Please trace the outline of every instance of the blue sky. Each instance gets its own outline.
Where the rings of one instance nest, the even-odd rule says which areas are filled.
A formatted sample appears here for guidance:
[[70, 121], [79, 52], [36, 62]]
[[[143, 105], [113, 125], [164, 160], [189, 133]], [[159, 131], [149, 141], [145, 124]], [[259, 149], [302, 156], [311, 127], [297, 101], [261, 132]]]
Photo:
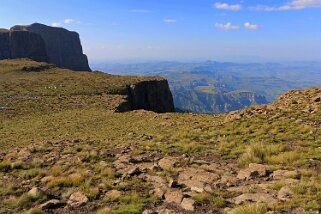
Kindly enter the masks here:
[[85, 52], [91, 61], [110, 61], [117, 60], [121, 61], [146, 60], [212, 60], [245, 61], [272, 61], [295, 60], [321, 60], [321, 0], [167, 0], [0, 0], [0, 26], [6, 28], [19, 24], [29, 24], [36, 22], [62, 27], [79, 32]]

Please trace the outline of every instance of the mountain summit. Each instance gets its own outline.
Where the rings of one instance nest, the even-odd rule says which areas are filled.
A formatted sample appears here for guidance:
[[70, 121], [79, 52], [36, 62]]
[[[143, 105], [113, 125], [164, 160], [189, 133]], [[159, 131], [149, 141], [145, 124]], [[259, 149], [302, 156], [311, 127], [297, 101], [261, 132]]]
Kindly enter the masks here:
[[91, 71], [88, 62], [87, 56], [83, 54], [80, 38], [78, 33], [69, 31], [62, 28], [52, 27], [37, 23], [34, 24], [23, 26], [18, 25], [13, 27], [9, 30], [4, 30], [0, 31], [0, 59], [5, 59], [28, 58], [38, 61], [47, 62], [51, 63], [63, 68], [66, 68], [78, 71]]

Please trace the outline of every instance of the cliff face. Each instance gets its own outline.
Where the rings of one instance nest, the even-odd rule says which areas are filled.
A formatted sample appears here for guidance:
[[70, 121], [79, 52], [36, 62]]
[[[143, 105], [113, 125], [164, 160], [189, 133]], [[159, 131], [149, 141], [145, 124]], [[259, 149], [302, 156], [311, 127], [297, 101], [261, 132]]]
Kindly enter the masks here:
[[152, 111], [160, 113], [169, 112], [175, 112], [172, 95], [167, 80], [163, 79], [160, 80], [153, 80], [140, 82], [134, 85], [128, 86], [127, 89], [128, 103], [130, 110], [134, 110], [141, 109]]
[[44, 41], [41, 36], [31, 32], [23, 31], [6, 31], [2, 30], [0, 33], [0, 59], [30, 58], [36, 61], [41, 61], [46, 62], [50, 61], [47, 55], [46, 48]]
[[47, 54], [49, 58], [49, 62], [54, 64], [60, 67], [67, 68], [78, 71], [90, 71], [87, 56], [83, 54], [83, 52], [79, 36], [79, 34], [75, 32], [72, 32], [62, 28], [51, 27], [41, 24], [36, 23], [28, 26], [15, 26], [11, 28], [11, 31], [25, 31], [34, 33], [40, 35], [43, 39], [45, 43], [47, 51]]

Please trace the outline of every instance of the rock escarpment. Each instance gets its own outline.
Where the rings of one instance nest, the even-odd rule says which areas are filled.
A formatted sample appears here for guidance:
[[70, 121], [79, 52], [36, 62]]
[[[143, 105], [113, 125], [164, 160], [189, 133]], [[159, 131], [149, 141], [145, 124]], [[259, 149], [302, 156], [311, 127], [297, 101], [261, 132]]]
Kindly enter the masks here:
[[75, 32], [72, 32], [62, 28], [51, 27], [41, 24], [36, 23], [31, 25], [25, 26], [15, 26], [11, 28], [12, 33], [13, 32], [21, 31], [26, 32], [31, 32], [41, 36], [45, 43], [48, 57], [49, 57], [49, 62], [54, 64], [60, 67], [67, 68], [78, 71], [90, 71], [87, 56], [83, 54], [83, 52], [79, 36], [79, 34]]
[[127, 87], [127, 92], [129, 108], [133, 110], [141, 109], [148, 110], [160, 113], [169, 112], [175, 112], [172, 96], [167, 80], [163, 79], [156, 80], [144, 81]]
[[37, 61], [50, 62], [47, 54], [45, 42], [40, 35], [31, 32], [25, 31], [18, 31], [0, 30], [0, 59], [6, 59], [25, 58], [29, 58], [33, 60]]

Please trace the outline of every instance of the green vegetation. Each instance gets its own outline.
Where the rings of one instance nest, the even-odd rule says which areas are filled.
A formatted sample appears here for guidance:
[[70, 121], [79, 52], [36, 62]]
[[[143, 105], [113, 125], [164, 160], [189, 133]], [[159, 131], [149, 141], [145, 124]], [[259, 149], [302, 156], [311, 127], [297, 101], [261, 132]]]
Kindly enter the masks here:
[[[127, 77], [113, 76], [100, 73], [77, 73], [52, 67], [39, 72], [23, 72], [22, 66], [42, 66], [46, 64], [20, 60], [16, 61], [1, 61], [0, 106], [5, 107], [0, 109], [0, 176], [6, 179], [0, 180], [0, 213], [19, 213], [27, 211], [39, 213], [39, 205], [46, 201], [48, 195], [61, 199], [65, 204], [73, 193], [80, 191], [89, 199], [84, 209], [104, 213], [139, 213], [146, 208], [157, 206], [158, 200], [150, 183], [146, 181], [142, 182], [138, 176], [130, 176], [115, 166], [115, 162], [120, 155], [138, 157], [152, 154], [159, 158], [166, 157], [184, 157], [183, 160], [165, 170], [146, 171], [149, 176], [158, 176], [166, 181], [170, 178], [177, 178], [182, 168], [192, 166], [199, 169], [211, 168], [206, 165], [192, 163], [195, 159], [221, 165], [219, 169], [215, 168], [212, 172], [220, 176], [245, 168], [251, 163], [265, 164], [273, 171], [278, 169], [287, 170], [297, 170], [301, 176], [293, 177], [283, 177], [273, 183], [265, 183], [268, 189], [276, 193], [287, 185], [293, 193], [286, 201], [278, 200], [277, 204], [273, 207], [262, 204], [254, 204], [238, 206], [227, 203], [228, 199], [238, 196], [238, 193], [228, 191], [225, 185], [214, 187], [220, 191], [212, 191], [191, 196], [201, 208], [223, 211], [228, 205], [234, 213], [264, 213], [268, 210], [283, 210], [301, 207], [307, 210], [321, 210], [321, 178], [318, 173], [320, 168], [321, 124], [320, 102], [315, 101], [320, 92], [317, 88], [299, 92], [291, 92], [276, 101], [274, 105], [253, 107], [235, 113], [216, 115], [179, 114], [175, 113], [158, 114], [141, 110], [116, 114], [112, 109], [124, 100], [121, 94], [112, 94], [121, 92], [124, 85], [139, 81], [143, 77]], [[34, 185], [48, 192], [31, 197], [28, 193]], [[110, 190], [118, 190], [125, 194], [115, 198], [107, 197]], [[253, 193], [259, 190], [253, 185], [248, 192]], [[267, 182], [260, 178], [259, 182]], [[107, 90], [109, 94], [103, 95]]]

